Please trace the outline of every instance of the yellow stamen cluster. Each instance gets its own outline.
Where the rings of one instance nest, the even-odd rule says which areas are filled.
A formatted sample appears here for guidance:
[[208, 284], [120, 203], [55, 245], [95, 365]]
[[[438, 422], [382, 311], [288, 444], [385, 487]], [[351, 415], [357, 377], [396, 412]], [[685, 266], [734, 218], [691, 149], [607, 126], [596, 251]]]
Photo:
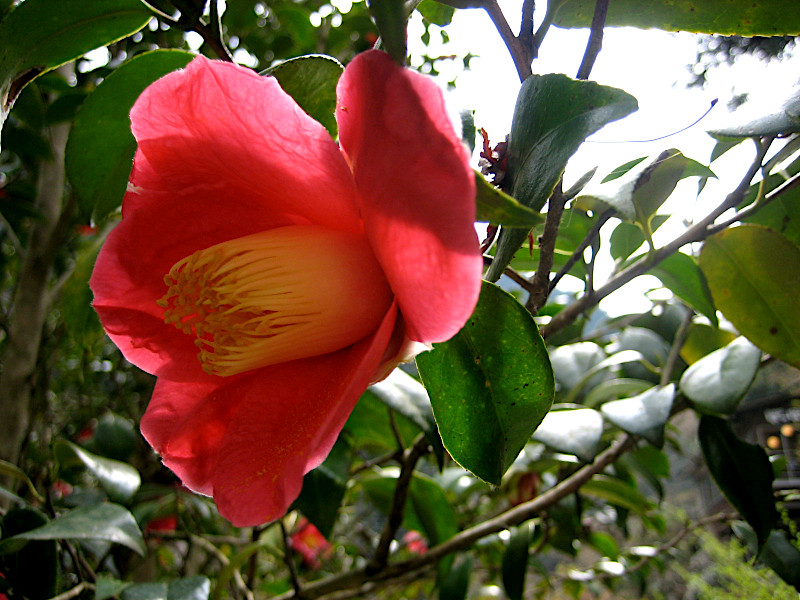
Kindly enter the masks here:
[[164, 309], [164, 320], [186, 334], [195, 336], [203, 369], [212, 374], [227, 376], [277, 363], [328, 353], [348, 346], [374, 331], [391, 303], [392, 293], [364, 237], [308, 226], [290, 226], [267, 231], [224, 242], [197, 252], [177, 262], [165, 277], [168, 293], [157, 303]]

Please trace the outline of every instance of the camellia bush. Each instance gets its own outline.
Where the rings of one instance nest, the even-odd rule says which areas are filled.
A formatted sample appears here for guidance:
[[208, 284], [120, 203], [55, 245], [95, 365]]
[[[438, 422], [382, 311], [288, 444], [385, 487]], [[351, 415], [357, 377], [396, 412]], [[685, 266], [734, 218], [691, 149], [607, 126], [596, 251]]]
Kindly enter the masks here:
[[[632, 94], [590, 80], [606, 26], [745, 36], [800, 35], [800, 5], [789, 1], [525, 0], [516, 16], [492, 0], [397, 1], [0, 0], [0, 262], [0, 597], [14, 599], [411, 598], [533, 598], [644, 597], [669, 579], [672, 552], [698, 530], [733, 531], [747, 550], [738, 560], [755, 562], [800, 591], [800, 548], [792, 488], [773, 484], [796, 456], [775, 459], [735, 422], [744, 398], [757, 403], [780, 390], [787, 413], [797, 409], [800, 340], [800, 90], [775, 110], [709, 132], [717, 142], [711, 157], [689, 157], [676, 147], [565, 183], [565, 168], [588, 136], [638, 110]], [[427, 54], [433, 35], [446, 45], [453, 15], [462, 10], [486, 11], [522, 82], [507, 139], [492, 140], [468, 117], [454, 125], [434, 76], [443, 57]], [[676, 519], [663, 497], [688, 437], [727, 504], [723, 511]], [[542, 42], [553, 28], [587, 28], [588, 43], [576, 76], [532, 73]], [[643, 276], [655, 277], [665, 291], [647, 312], [611, 318], [598, 304]], [[690, 222], [665, 211], [680, 181], [693, 178], [708, 214]], [[707, 187], [718, 159], [733, 148], [750, 156], [748, 165]], [[408, 67], [408, 44], [420, 49], [424, 74]], [[595, 277], [595, 263], [614, 264], [609, 278]], [[694, 577], [684, 564], [676, 581]]]

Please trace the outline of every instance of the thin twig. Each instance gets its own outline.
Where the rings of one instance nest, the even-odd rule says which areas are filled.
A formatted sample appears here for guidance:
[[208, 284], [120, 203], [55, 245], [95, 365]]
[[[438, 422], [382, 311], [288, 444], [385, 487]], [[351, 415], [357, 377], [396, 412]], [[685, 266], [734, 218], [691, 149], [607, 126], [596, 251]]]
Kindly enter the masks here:
[[[567, 496], [575, 492], [595, 475], [614, 462], [635, 443], [635, 436], [626, 435], [597, 456], [593, 462], [583, 466], [563, 481], [531, 500], [510, 509], [499, 515], [460, 532], [446, 541], [429, 549], [426, 553], [408, 560], [390, 564], [378, 572], [372, 572], [365, 568], [358, 569], [309, 583], [304, 587], [304, 598], [309, 599], [318, 598], [345, 590], [359, 589], [367, 582], [389, 581], [427, 568], [448, 554], [467, 548], [482, 538], [529, 520]], [[297, 598], [293, 592], [286, 592], [273, 600], [289, 600]]]
[[659, 249], [649, 253], [645, 256], [614, 276], [599, 289], [586, 294], [555, 315], [548, 324], [541, 328], [541, 334], [545, 338], [572, 323], [578, 316], [596, 305], [604, 298], [636, 277], [645, 273], [665, 259], [675, 253], [683, 246], [690, 243], [701, 241], [713, 233], [710, 227], [717, 218], [728, 210], [737, 206], [744, 199], [751, 180], [760, 168], [772, 139], [768, 139], [761, 143], [757, 143], [757, 154], [746, 174], [734, 191], [730, 193], [722, 203], [704, 218], [670, 243]]
[[377, 572], [385, 567], [388, 559], [390, 547], [402, 522], [409, 491], [415, 467], [418, 461], [429, 449], [429, 442], [424, 435], [420, 434], [416, 441], [404, 454], [401, 470], [395, 489], [390, 512], [374, 554], [367, 567], [368, 571]]
[[520, 41], [513, 33], [497, 1], [498, 0], [485, 0], [483, 6], [497, 29], [510, 54], [521, 81], [525, 80], [532, 74], [531, 65], [531, 57]]
[[52, 600], [70, 600], [82, 594], [86, 590], [95, 590], [95, 585], [84, 581], [80, 583], [74, 587], [56, 596], [49, 599]]
[[549, 200], [549, 204], [543, 232], [539, 244], [539, 262], [535, 273], [531, 281], [532, 288], [525, 306], [535, 316], [546, 302], [551, 288], [550, 276], [558, 233], [565, 204], [565, 200], [562, 191], [562, 183], [560, 179]]
[[688, 309], [674, 337], [670, 351], [661, 372], [660, 385], [664, 386], [668, 384], [672, 378], [673, 373], [680, 357], [680, 351], [686, 340], [690, 326], [692, 322], [694, 314], [694, 310]]
[[577, 79], [587, 80], [599, 53], [602, 48], [602, 44], [605, 24], [608, 10], [609, 0], [596, 0], [595, 9], [592, 21], [590, 35], [584, 55], [577, 75]]
[[204, 40], [220, 59], [230, 62], [234, 62], [231, 54], [224, 42], [222, 34], [222, 25], [216, 0], [212, 0], [209, 4], [210, 8], [210, 21], [208, 25], [203, 24], [199, 19], [195, 30], [202, 36]]
[[572, 268], [575, 264], [583, 255], [586, 249], [593, 244], [599, 235], [601, 227], [617, 212], [613, 209], [609, 209], [602, 213], [580, 244], [575, 250], [565, 264], [551, 280], [550, 285], [550, 292], [552, 292], [560, 281]]
[[292, 555], [292, 546], [283, 519], [281, 519], [279, 523], [285, 551], [284, 554], [284, 558], [290, 574], [291, 583], [294, 590], [294, 597], [299, 599], [304, 598], [301, 583], [299, 579], [296, 567]]

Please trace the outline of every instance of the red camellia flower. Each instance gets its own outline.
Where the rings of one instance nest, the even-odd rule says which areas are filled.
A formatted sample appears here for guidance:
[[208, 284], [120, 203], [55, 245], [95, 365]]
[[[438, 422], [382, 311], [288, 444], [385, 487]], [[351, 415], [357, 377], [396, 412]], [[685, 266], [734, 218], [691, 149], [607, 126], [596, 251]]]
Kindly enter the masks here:
[[199, 58], [148, 87], [131, 110], [132, 131], [139, 142], [120, 223], [111, 233], [98, 258], [91, 281], [95, 307], [109, 336], [131, 362], [159, 378], [140, 429], [164, 462], [190, 489], [214, 497], [223, 516], [239, 526], [260, 524], [281, 516], [299, 493], [304, 474], [324, 461], [362, 391], [412, 354], [415, 341], [425, 344], [447, 340], [463, 326], [478, 300], [482, 262], [474, 229], [474, 181], [467, 157], [447, 117], [440, 91], [430, 79], [398, 66], [383, 52], [369, 51], [352, 60], [337, 84], [339, 145], [282, 90], [275, 78], [259, 76], [241, 66]]

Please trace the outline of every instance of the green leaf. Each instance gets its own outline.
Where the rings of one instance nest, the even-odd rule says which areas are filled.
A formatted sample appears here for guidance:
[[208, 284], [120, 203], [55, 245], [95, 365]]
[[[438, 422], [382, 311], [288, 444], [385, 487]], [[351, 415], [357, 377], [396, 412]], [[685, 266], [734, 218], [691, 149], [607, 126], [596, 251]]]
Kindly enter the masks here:
[[417, 7], [417, 9], [425, 19], [441, 27], [445, 27], [451, 23], [455, 10], [452, 6], [433, 0], [422, 0]]
[[193, 576], [185, 578], [173, 580], [168, 583], [141, 583], [127, 586], [120, 596], [121, 600], [207, 600], [210, 592], [210, 580], [204, 576]]
[[467, 556], [461, 558], [457, 564], [453, 567], [445, 577], [440, 578], [439, 583], [439, 600], [464, 600], [467, 596], [470, 578], [473, 570], [473, 561], [472, 557]]
[[675, 393], [675, 387], [673, 383], [663, 387], [657, 386], [637, 396], [629, 398], [607, 402], [601, 406], [601, 413], [607, 420], [626, 432], [644, 437], [647, 441], [659, 448], [663, 447], [664, 437], [664, 428], [669, 417]]
[[68, 469], [77, 465], [81, 465], [96, 478], [104, 490], [112, 501], [122, 503], [129, 503], [141, 485], [141, 479], [139, 473], [134, 467], [122, 462], [98, 456], [64, 439], [55, 441], [54, 448], [54, 455], [58, 461], [61, 470]]
[[726, 124], [710, 130], [709, 134], [715, 137], [730, 138], [758, 137], [776, 135], [785, 135], [800, 132], [800, 86], [795, 86], [788, 96], [771, 98], [772, 106], [765, 106], [762, 100], [757, 106], [746, 101], [733, 112], [725, 118]]
[[628, 378], [617, 378], [601, 382], [601, 383], [591, 386], [591, 390], [586, 395], [581, 403], [590, 408], [594, 407], [610, 400], [620, 399], [620, 397], [627, 398], [643, 392], [653, 386], [652, 382], [643, 380]]
[[134, 103], [145, 88], [157, 79], [170, 72], [185, 66], [194, 57], [191, 53], [175, 50], [157, 50], [136, 56], [113, 71], [86, 100], [78, 113], [67, 143], [66, 172], [78, 200], [78, 204], [83, 217], [101, 221], [121, 204], [126, 188], [136, 146], [130, 127], [129, 113]]
[[376, 396], [381, 402], [410, 421], [422, 431], [430, 442], [441, 468], [444, 462], [444, 450], [436, 423], [428, 394], [423, 385], [400, 369], [396, 369], [385, 379], [369, 387], [369, 392]]
[[[645, 235], [641, 228], [635, 224], [622, 221], [616, 226], [610, 237], [610, 247], [609, 251], [611, 255], [615, 260], [620, 262], [626, 260], [644, 244], [647, 240]], [[669, 215], [657, 215], [652, 216], [650, 223], [651, 231], [654, 232], [669, 218]]]
[[108, 503], [99, 503], [74, 509], [62, 515], [43, 526], [3, 540], [0, 544], [0, 555], [17, 550], [31, 540], [53, 540], [58, 539], [81, 540], [102, 540], [126, 546], [142, 556], [145, 552], [145, 544], [139, 527], [130, 512], [120, 505]]
[[331, 452], [322, 464], [304, 476], [302, 489], [300, 494], [293, 504], [293, 508], [301, 511], [320, 532], [326, 538], [330, 537], [343, 499], [345, 494], [350, 471], [350, 451], [348, 445], [340, 438], [336, 443]]
[[587, 462], [592, 460], [599, 450], [603, 427], [603, 420], [600, 412], [586, 408], [577, 408], [579, 409], [555, 410], [548, 413], [533, 435], [533, 439], [542, 443], [557, 451], [575, 455]]
[[106, 600], [120, 595], [126, 588], [130, 587], [134, 583], [115, 579], [103, 574], [99, 574], [96, 581], [96, 584], [94, 600]]
[[529, 554], [529, 547], [531, 539], [531, 531], [529, 523], [524, 523], [511, 531], [511, 535], [502, 558], [501, 569], [503, 585], [509, 600], [522, 600], [525, 586], [525, 577], [527, 569]]
[[652, 503], [639, 492], [635, 487], [620, 479], [602, 474], [597, 474], [580, 488], [581, 493], [603, 500], [615, 506], [623, 508], [641, 515], [646, 514], [652, 507]]
[[772, 488], [774, 477], [769, 460], [763, 448], [742, 441], [735, 435], [727, 422], [722, 419], [704, 414], [699, 421], [698, 438], [708, 469], [721, 491], [756, 533], [759, 548], [765, 543], [778, 518]]
[[796, 276], [800, 269], [800, 249], [779, 233], [759, 225], [743, 225], [715, 234], [706, 240], [700, 256], [700, 266], [706, 276], [716, 306], [738, 331], [763, 351], [796, 367], [800, 367], [800, 322], [797, 318], [797, 302], [800, 297], [800, 279]]
[[275, 77], [285, 92], [289, 94], [305, 112], [322, 124], [328, 130], [332, 137], [336, 138], [338, 130], [335, 115], [336, 101], [336, 87], [344, 67], [334, 58], [322, 55], [308, 55], [287, 60], [268, 70], [267, 74]]
[[614, 560], [619, 556], [619, 549], [618, 545], [612, 536], [606, 533], [598, 531], [592, 531], [588, 534], [587, 542], [604, 557]]
[[[51, 598], [56, 592], [59, 575], [59, 562], [56, 544], [53, 540], [43, 540], [30, 543], [16, 551], [5, 554], [0, 562], [3, 568], [4, 581], [8, 581], [20, 597], [35, 599]], [[11, 508], [2, 518], [0, 525], [3, 537], [7, 538], [34, 530], [47, 523], [47, 517], [36, 509], [26, 508]]]
[[554, 393], [553, 375], [545, 345], [529, 312], [510, 295], [491, 284], [484, 282], [477, 307], [465, 327], [448, 342], [434, 345], [434, 349], [417, 357], [419, 372], [430, 395], [434, 413], [444, 445], [456, 462], [483, 480], [498, 485], [503, 474], [513, 462], [549, 409]]
[[694, 258], [688, 255], [679, 252], [669, 256], [650, 270], [649, 274], [656, 276], [664, 286], [706, 318], [716, 327], [719, 325], [712, 296], [705, 277]]
[[39, 75], [79, 57], [87, 52], [132, 34], [145, 26], [152, 16], [144, 4], [138, 0], [27, 0], [16, 7], [0, 24], [0, 128], [22, 88]]
[[406, 27], [408, 16], [403, 2], [398, 0], [368, 0], [368, 6], [380, 34], [383, 48], [394, 59], [397, 64], [404, 66], [406, 61], [407, 44]]
[[[793, 243], [800, 246], [800, 186], [786, 191], [776, 198], [760, 208], [755, 214], [746, 219], [746, 223], [758, 224], [768, 227], [782, 234]], [[773, 177], [782, 184], [785, 178], [778, 175]], [[771, 176], [767, 181], [772, 181]], [[768, 189], [764, 191], [772, 191]]]
[[33, 483], [24, 471], [18, 466], [1, 459], [0, 460], [0, 474], [3, 478], [12, 477], [26, 484], [29, 492], [34, 499], [39, 502], [44, 503], [46, 499], [38, 492]]
[[[562, 75], [550, 74], [542, 76], [534, 75], [525, 80], [519, 93], [513, 117], [508, 149], [508, 169], [506, 177], [510, 184], [511, 195], [524, 205], [537, 212], [541, 210], [563, 174], [567, 161], [578, 148], [585, 138], [610, 122], [624, 117], [637, 109], [636, 99], [620, 90], [585, 81], [574, 80]], [[527, 229], [503, 229], [500, 235], [496, 256], [487, 274], [487, 280], [496, 281], [527, 236]]]
[[772, 530], [759, 556], [759, 560], [768, 566], [786, 582], [800, 591], [800, 549], [790, 542], [785, 532], [778, 530]]
[[77, 254], [73, 271], [65, 283], [60, 302], [61, 313], [67, 331], [71, 338], [84, 349], [91, 349], [95, 342], [103, 336], [103, 330], [96, 312], [92, 306], [93, 295], [89, 286], [89, 280], [100, 249], [104, 241], [104, 236], [100, 236], [90, 245], [81, 249]]
[[737, 336], [729, 331], [712, 327], [706, 324], [698, 323], [691, 323], [688, 335], [681, 349], [680, 356], [687, 364], [691, 365], [712, 352], [719, 349], [733, 341]]
[[[746, 36], [762, 36], [795, 35], [800, 31], [800, 5], [782, 0], [764, 0], [757, 2], [746, 0], [653, 0], [643, 3], [639, 0], [615, 0], [609, 4], [606, 20], [606, 27], [628, 26], [646, 29], [655, 28], [671, 31]], [[594, 0], [566, 0], [557, 11], [553, 22], [556, 26], [566, 28], [588, 28], [591, 24], [595, 4]]]
[[477, 212], [476, 221], [487, 222], [494, 224], [501, 224], [511, 227], [534, 227], [544, 222], [545, 215], [525, 207], [512, 197], [492, 185], [479, 173], [475, 171]]
[[761, 351], [743, 337], [739, 337], [726, 346], [709, 354], [693, 364], [684, 372], [680, 380], [680, 390], [697, 406], [704, 410], [718, 414], [732, 414], [754, 379], [760, 365]]

